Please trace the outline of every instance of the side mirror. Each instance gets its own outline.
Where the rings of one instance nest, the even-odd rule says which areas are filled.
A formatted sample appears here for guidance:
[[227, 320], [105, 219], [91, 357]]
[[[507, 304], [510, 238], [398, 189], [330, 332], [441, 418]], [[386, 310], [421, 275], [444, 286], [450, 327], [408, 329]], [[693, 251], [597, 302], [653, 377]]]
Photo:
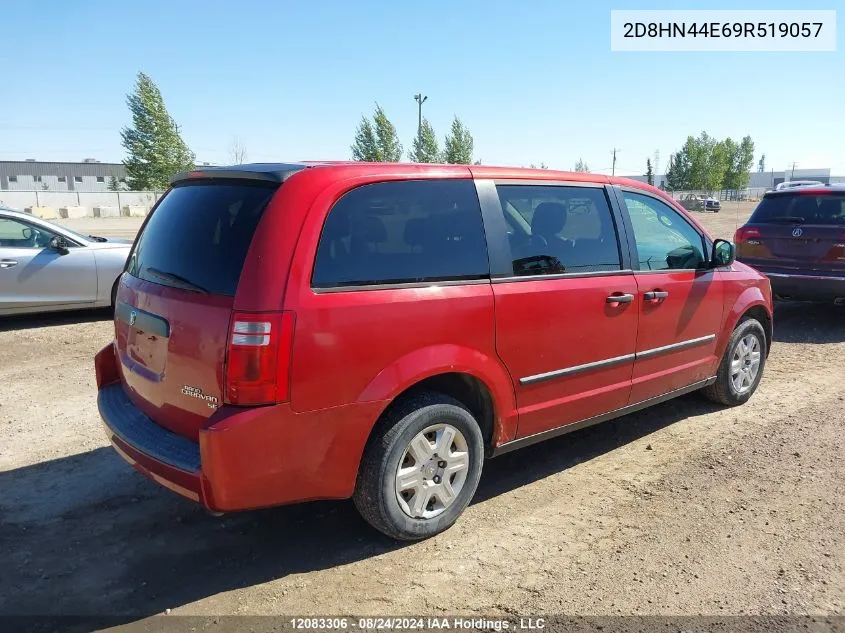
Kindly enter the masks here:
[[54, 236], [49, 243], [49, 247], [57, 252], [62, 255], [65, 255], [69, 253], [69, 246], [67, 241], [61, 236]]
[[713, 253], [711, 263], [712, 268], [727, 266], [731, 265], [736, 260], [736, 255], [735, 246], [729, 241], [722, 239], [716, 239], [713, 245]]

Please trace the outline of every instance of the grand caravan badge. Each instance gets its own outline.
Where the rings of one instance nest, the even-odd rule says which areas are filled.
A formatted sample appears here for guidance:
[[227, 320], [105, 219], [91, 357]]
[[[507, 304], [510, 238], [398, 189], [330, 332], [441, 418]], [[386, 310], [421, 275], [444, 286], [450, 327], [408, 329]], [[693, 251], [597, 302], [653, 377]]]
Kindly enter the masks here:
[[215, 409], [218, 407], [218, 398], [214, 396], [204, 394], [201, 389], [187, 385], [184, 385], [181, 389], [181, 394], [205, 401], [210, 409]]

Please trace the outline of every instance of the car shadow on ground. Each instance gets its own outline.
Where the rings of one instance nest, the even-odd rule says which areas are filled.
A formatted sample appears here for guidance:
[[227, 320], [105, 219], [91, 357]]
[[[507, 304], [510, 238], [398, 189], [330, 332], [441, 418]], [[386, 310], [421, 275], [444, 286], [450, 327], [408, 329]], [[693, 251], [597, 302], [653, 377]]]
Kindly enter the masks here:
[[[75, 615], [87, 618], [118, 617], [118, 622], [134, 621], [226, 591], [257, 585], [290, 575], [335, 567], [404, 547], [376, 532], [361, 520], [350, 501], [320, 502], [213, 517], [196, 505], [169, 492], [134, 472], [109, 446], [88, 452], [0, 473], [0, 489], [6, 491], [0, 501], [0, 541], [13, 545], [0, 559], [0, 615]], [[694, 394], [651, 409], [499, 457], [488, 462], [474, 503], [480, 503], [613, 450], [679, 420], [713, 411], [714, 407]], [[91, 627], [91, 620], [82, 620], [79, 631]]]
[[84, 310], [7, 316], [0, 316], [0, 332], [23, 330], [54, 326], [71, 325], [79, 323], [91, 323], [111, 320], [114, 312], [109, 308]]
[[792, 301], [777, 301], [775, 305], [774, 320], [774, 343], [809, 343], [824, 344], [845, 342], [845, 306], [837, 306], [830, 303], [815, 303]]

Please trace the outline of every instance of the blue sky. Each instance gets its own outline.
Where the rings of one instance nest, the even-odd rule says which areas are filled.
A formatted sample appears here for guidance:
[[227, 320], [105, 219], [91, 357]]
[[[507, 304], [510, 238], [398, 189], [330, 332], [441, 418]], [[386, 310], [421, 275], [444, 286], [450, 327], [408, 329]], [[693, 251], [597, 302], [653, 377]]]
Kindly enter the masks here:
[[[677, 2], [453, 1], [249, 1], [231, 2], [55, 0], [36, 5], [28, 2], [3, 2], [0, 56], [4, 89], [0, 101], [0, 159], [79, 160], [89, 157], [118, 162], [123, 156], [118, 130], [130, 121], [125, 99], [139, 70], [153, 77], [198, 160], [226, 163], [233, 137], [239, 137], [251, 161], [347, 158], [357, 122], [379, 102], [397, 127], [407, 150], [416, 131], [417, 107], [412, 95], [421, 91], [429, 97], [422, 110], [442, 138], [456, 113], [475, 136], [475, 155], [486, 164], [525, 165], [543, 162], [554, 168], [569, 169], [582, 157], [593, 171], [610, 171], [612, 147], [618, 147], [617, 174], [643, 173], [646, 159], [659, 150], [661, 169], [687, 136], [705, 130], [716, 137], [752, 135], [768, 169], [784, 169], [795, 160], [799, 167], [830, 167], [845, 176], [845, 61], [840, 34], [836, 53], [613, 53], [609, 41], [610, 9], [680, 8]], [[792, 2], [691, 3], [687, 8], [796, 8]], [[836, 9], [836, 2], [823, 1], [809, 8]]]

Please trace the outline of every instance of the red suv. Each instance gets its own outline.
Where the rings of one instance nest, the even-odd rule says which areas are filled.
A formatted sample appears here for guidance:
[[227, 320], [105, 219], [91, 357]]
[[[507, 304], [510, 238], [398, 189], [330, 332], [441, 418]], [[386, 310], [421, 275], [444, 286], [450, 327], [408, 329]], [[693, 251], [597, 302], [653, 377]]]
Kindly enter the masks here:
[[475, 166], [328, 163], [257, 165], [205, 169], [180, 175], [146, 220], [133, 247], [117, 293], [114, 340], [96, 356], [99, 409], [115, 449], [141, 473], [214, 511], [232, 511], [317, 499], [353, 498], [364, 519], [391, 537], [410, 540], [430, 536], [451, 526], [474, 496], [484, 459], [698, 390], [726, 406], [746, 402], [761, 379], [772, 336], [772, 300], [767, 278], [735, 261], [732, 243], [712, 239], [671, 199], [650, 185], [597, 175]]

